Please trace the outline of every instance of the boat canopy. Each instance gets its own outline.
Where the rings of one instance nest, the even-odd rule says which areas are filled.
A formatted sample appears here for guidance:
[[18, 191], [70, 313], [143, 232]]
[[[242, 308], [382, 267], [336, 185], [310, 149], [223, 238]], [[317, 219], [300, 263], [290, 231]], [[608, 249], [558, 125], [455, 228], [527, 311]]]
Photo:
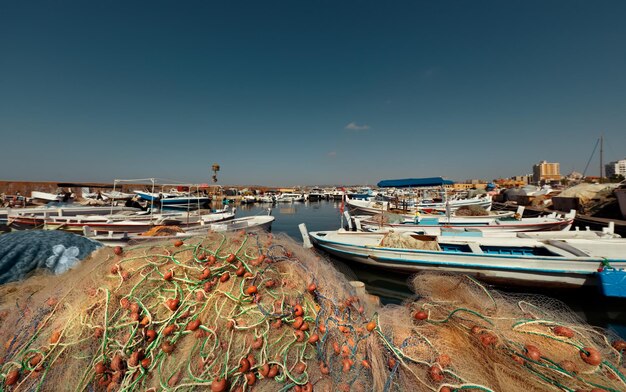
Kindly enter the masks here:
[[377, 186], [382, 188], [387, 187], [401, 188], [414, 187], [421, 187], [436, 186], [451, 185], [455, 183], [450, 180], [444, 179], [441, 177], [431, 177], [429, 178], [414, 178], [406, 179], [384, 180], [380, 181]]

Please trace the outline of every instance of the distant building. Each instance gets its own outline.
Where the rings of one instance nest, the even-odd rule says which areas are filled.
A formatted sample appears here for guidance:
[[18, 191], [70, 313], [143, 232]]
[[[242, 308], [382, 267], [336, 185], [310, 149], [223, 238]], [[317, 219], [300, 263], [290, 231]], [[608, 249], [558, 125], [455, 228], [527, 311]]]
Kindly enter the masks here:
[[478, 189], [484, 189], [487, 187], [487, 183], [485, 182], [480, 183], [476, 182], [471, 182], [473, 183], [456, 183], [452, 185], [452, 189], [459, 191], [461, 190]]
[[484, 184], [488, 183], [488, 181], [483, 179], [469, 179], [464, 182], [467, 184]]
[[518, 187], [524, 186], [532, 182], [532, 175], [528, 174], [528, 175], [515, 176], [508, 178], [503, 178], [494, 180], [494, 182], [500, 186], [501, 188], [505, 188]]
[[543, 184], [561, 180], [562, 177], [560, 173], [560, 163], [549, 163], [545, 160], [533, 166], [533, 182], [537, 184]]
[[611, 177], [617, 175], [621, 175], [626, 177], [626, 158], [618, 161], [611, 162], [605, 165], [605, 173], [607, 177]]

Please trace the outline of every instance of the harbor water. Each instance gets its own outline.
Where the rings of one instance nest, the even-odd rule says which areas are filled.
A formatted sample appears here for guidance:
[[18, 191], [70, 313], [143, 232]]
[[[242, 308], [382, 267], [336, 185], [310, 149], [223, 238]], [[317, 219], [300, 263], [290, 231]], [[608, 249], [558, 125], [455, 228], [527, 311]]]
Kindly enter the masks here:
[[[547, 296], [562, 301], [578, 316], [592, 325], [611, 330], [626, 339], [626, 299], [604, 297], [596, 288], [566, 289], [544, 289], [540, 288], [493, 286], [505, 292]], [[266, 214], [268, 208], [272, 208], [272, 214], [276, 219], [272, 226], [272, 233], [285, 233], [301, 244], [302, 240], [298, 225], [305, 222], [308, 231], [334, 230], [341, 226], [340, 201], [330, 200], [277, 204], [273, 206], [265, 204], [242, 205], [238, 207], [237, 217]], [[380, 269], [335, 258], [325, 255], [325, 257], [330, 258], [339, 270], [350, 280], [358, 280], [364, 282], [369, 293], [380, 297], [382, 304], [399, 303], [414, 296], [407, 283], [411, 276], [410, 274]]]

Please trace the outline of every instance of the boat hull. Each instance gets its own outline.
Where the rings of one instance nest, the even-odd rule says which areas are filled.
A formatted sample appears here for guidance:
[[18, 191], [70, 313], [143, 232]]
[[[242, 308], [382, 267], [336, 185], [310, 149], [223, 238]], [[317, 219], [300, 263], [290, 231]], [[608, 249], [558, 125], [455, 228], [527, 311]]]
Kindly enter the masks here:
[[322, 194], [316, 194], [312, 193], [308, 195], [308, 200], [311, 201], [315, 201], [324, 199], [326, 197]]

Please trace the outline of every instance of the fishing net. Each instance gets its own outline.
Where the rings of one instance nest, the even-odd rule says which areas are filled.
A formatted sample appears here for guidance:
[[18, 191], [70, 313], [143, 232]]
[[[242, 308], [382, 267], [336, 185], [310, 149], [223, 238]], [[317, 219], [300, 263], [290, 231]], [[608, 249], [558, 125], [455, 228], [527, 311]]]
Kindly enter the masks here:
[[140, 234], [142, 236], [157, 236], [174, 235], [177, 233], [184, 233], [183, 229], [177, 226], [167, 226], [159, 225], [155, 226], [149, 230]]
[[410, 391], [493, 390], [503, 391], [568, 390], [600, 388], [616, 391], [626, 389], [621, 351], [626, 345], [580, 321], [558, 303], [539, 298], [517, 298], [490, 291], [468, 277], [436, 274], [419, 274], [412, 283], [421, 299], [398, 306], [380, 307], [359, 294], [329, 262], [284, 237], [261, 234], [210, 234], [181, 241], [157, 242], [125, 249], [104, 248], [73, 270], [61, 276], [35, 276], [23, 282], [0, 286], [0, 386], [6, 390], [147, 391], [166, 390], [345, 391]]
[[[439, 251], [441, 250], [438, 243], [434, 237], [428, 236], [418, 236], [411, 233], [403, 233], [389, 232], [384, 235], [380, 243], [380, 247], [404, 249], [411, 249], [430, 250]], [[422, 239], [415, 238], [413, 237], [419, 237]]]
[[591, 327], [575, 315], [561, 302], [543, 296], [511, 295], [488, 289], [470, 277], [430, 273], [416, 275], [411, 283], [420, 300], [407, 304], [417, 322], [410, 334], [411, 339], [417, 339], [424, 349], [421, 359], [445, 355], [447, 366], [440, 362], [436, 369], [431, 367], [429, 377], [422, 378], [428, 390], [444, 384], [451, 389], [514, 391], [536, 391], [553, 390], [576, 391], [626, 391], [626, 372], [622, 355], [626, 347], [626, 342], [602, 329]]
[[489, 211], [488, 211], [484, 208], [480, 206], [477, 206], [470, 205], [466, 206], [462, 206], [457, 209], [455, 213], [456, 216], [485, 216], [489, 215]]
[[374, 223], [382, 225], [391, 224], [400, 224], [404, 222], [406, 218], [402, 215], [393, 213], [386, 212], [382, 213], [373, 215], [367, 219], [367, 223]]

